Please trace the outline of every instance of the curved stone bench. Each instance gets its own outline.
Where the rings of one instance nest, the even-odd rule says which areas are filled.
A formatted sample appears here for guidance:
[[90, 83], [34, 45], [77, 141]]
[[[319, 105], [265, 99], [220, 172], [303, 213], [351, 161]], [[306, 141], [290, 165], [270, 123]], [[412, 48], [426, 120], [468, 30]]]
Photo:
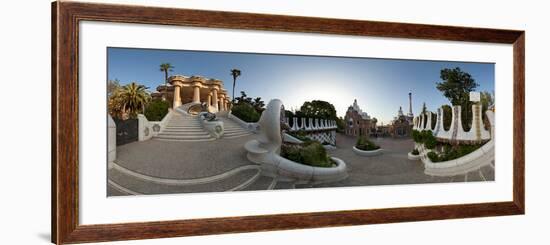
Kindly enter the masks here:
[[248, 141], [244, 146], [247, 153], [247, 158], [253, 162], [261, 165], [262, 174], [269, 176], [278, 178], [285, 181], [293, 181], [297, 183], [320, 183], [338, 181], [348, 177], [346, 163], [340, 159], [332, 157], [337, 166], [324, 168], [311, 166], [295, 162], [280, 156], [279, 153], [283, 138], [290, 139], [288, 136], [281, 137], [280, 123], [280, 119], [282, 104], [281, 100], [275, 99], [269, 102], [262, 114], [258, 124], [260, 130], [258, 134], [257, 139]]
[[494, 159], [494, 142], [495, 141], [491, 140], [478, 149], [471, 153], [459, 158], [447, 161], [441, 162], [433, 162], [427, 157], [421, 159], [424, 164], [425, 170], [425, 174], [435, 176], [452, 176], [465, 174], [469, 172], [477, 170], [481, 168], [490, 164]]
[[[421, 146], [417, 148], [421, 151], [421, 155], [426, 156], [421, 158], [425, 168], [425, 174], [435, 176], [450, 176], [466, 174], [466, 173], [477, 170], [490, 164], [495, 159], [494, 138], [490, 140], [478, 149], [471, 153], [456, 159], [443, 162], [433, 162], [427, 157], [428, 150]], [[491, 138], [494, 134], [494, 125], [495, 127], [494, 114], [492, 111], [487, 111], [487, 116], [491, 126]]]
[[364, 156], [374, 156], [381, 155], [383, 153], [383, 149], [381, 148], [374, 150], [370, 151], [366, 151], [362, 150], [359, 149], [354, 146], [353, 147], [353, 152], [357, 154], [357, 155]]

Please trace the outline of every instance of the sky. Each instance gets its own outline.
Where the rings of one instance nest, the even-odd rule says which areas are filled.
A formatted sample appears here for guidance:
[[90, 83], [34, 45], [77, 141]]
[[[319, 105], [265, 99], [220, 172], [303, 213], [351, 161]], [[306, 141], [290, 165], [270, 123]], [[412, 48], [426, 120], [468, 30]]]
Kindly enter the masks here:
[[440, 82], [440, 69], [459, 67], [471, 75], [479, 85], [476, 90], [494, 93], [494, 63], [486, 63], [385, 59], [344, 57], [309, 56], [274, 54], [240, 53], [200, 51], [124, 48], [109, 47], [107, 50], [108, 68], [107, 80], [118, 79], [122, 85], [134, 82], [148, 86], [152, 92], [157, 86], [164, 83], [164, 73], [159, 70], [160, 63], [171, 63], [175, 68], [168, 75], [195, 75], [222, 80], [227, 91], [231, 96], [232, 82], [231, 69], [235, 68], [241, 70], [241, 76], [237, 78], [235, 93], [236, 97], [244, 90], [249, 97], [261, 97], [266, 103], [275, 98], [282, 100], [286, 109], [298, 109], [305, 101], [324, 100], [334, 104], [338, 116], [344, 116], [347, 109], [356, 98], [362, 110], [383, 124], [388, 124], [396, 115], [401, 105], [405, 114], [409, 111], [408, 92], [412, 93], [413, 114], [417, 115], [422, 110], [422, 104], [426, 103], [428, 110], [434, 111], [442, 105], [451, 103], [436, 88], [436, 82]]

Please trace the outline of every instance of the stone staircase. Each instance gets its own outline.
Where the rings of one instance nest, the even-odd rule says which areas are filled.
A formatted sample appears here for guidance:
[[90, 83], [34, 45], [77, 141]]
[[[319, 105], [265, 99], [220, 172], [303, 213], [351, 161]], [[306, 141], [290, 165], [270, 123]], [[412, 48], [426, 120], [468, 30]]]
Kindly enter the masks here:
[[253, 133], [243, 128], [238, 124], [231, 119], [230, 119], [225, 116], [218, 116], [219, 120], [223, 121], [224, 125], [224, 134], [223, 138], [227, 138], [228, 139], [241, 137], [253, 134]]
[[173, 115], [169, 121], [164, 129], [155, 137], [157, 140], [172, 141], [211, 141], [216, 139], [203, 129], [198, 117], [190, 115], [183, 114], [177, 111], [175, 111]]

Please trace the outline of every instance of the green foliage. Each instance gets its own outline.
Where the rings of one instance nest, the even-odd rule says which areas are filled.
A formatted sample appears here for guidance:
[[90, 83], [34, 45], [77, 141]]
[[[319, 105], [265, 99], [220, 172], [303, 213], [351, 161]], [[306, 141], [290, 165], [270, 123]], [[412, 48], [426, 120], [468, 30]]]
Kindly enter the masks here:
[[168, 71], [169, 72], [173, 71], [174, 66], [173, 66], [169, 63], [164, 63], [160, 64], [160, 71], [164, 73], [165, 77], [164, 86], [164, 94], [162, 94], [163, 98], [164, 100], [167, 92], [168, 75]]
[[414, 148], [416, 149], [412, 149], [414, 150], [410, 153], [413, 155], [419, 155], [419, 153], [418, 149]]
[[443, 116], [443, 127], [446, 131], [450, 129], [452, 120], [452, 108], [448, 105], [444, 105], [442, 106]]
[[370, 151], [379, 149], [380, 147], [369, 140], [364, 136], [359, 136], [356, 142], [356, 143], [355, 147], [360, 150], [366, 151]]
[[322, 145], [322, 144], [316, 141], [308, 141], [301, 145], [287, 145], [285, 144], [281, 146], [281, 156], [285, 158], [295, 162], [300, 163], [311, 166], [320, 167], [331, 167], [335, 164], [333, 160], [329, 157], [326, 150]]
[[231, 110], [231, 114], [246, 122], [256, 122], [260, 119], [260, 115], [255, 109], [252, 105], [246, 103], [242, 103], [234, 106]]
[[436, 87], [439, 91], [443, 92], [443, 95], [448, 98], [452, 105], [461, 105], [462, 122], [461, 122], [464, 129], [467, 131], [470, 129], [472, 120], [471, 109], [472, 102], [469, 101], [469, 92], [475, 91], [475, 90], [479, 85], [472, 76], [468, 73], [463, 71], [458, 67], [452, 69], [445, 68], [441, 70], [440, 77], [444, 82], [436, 83]]
[[153, 100], [151, 103], [146, 106], [144, 114], [149, 121], [161, 121], [165, 116], [168, 112], [169, 104], [167, 101], [159, 100]]
[[412, 135], [413, 140], [417, 143], [425, 144], [424, 145], [425, 147], [429, 149], [433, 149], [437, 144], [437, 140], [436, 140], [435, 136], [433, 136], [432, 132], [428, 130], [416, 131], [418, 130], [413, 130]]
[[345, 122], [343, 118], [341, 117], [337, 117], [335, 121], [336, 121], [337, 129], [339, 131], [343, 131], [345, 128]]
[[436, 153], [432, 151], [429, 151], [427, 155], [429, 159], [433, 162], [437, 162], [441, 161], [439, 159], [439, 155]]
[[314, 100], [312, 101], [307, 101], [301, 106], [300, 111], [305, 117], [312, 118], [328, 119], [335, 120], [337, 119], [335, 107], [330, 103], [326, 101], [318, 100]]
[[235, 69], [235, 68], [230, 70], [230, 74], [233, 78], [232, 96], [233, 100], [235, 99], [234, 92], [235, 94], [235, 89], [237, 77], [241, 76], [241, 71], [239, 69]]
[[469, 101], [469, 92], [473, 91], [479, 86], [472, 77], [469, 73], [463, 71], [458, 67], [452, 69], [445, 68], [440, 71], [440, 77], [443, 82], [436, 83], [436, 87], [439, 91], [443, 92], [443, 95], [448, 98], [452, 105], [465, 105], [465, 102]]
[[251, 98], [253, 97], [248, 97], [246, 93], [243, 91], [241, 91], [241, 96], [236, 98], [236, 105], [238, 105], [247, 104], [251, 106], [260, 114], [263, 112], [265, 104], [264, 101], [261, 100], [261, 97]]
[[128, 117], [132, 118], [136, 118], [138, 113], [143, 113], [146, 105], [150, 102], [151, 98], [150, 94], [147, 91], [148, 88], [146, 86], [138, 84], [135, 82], [131, 83], [123, 86], [116, 90], [112, 92], [112, 94], [109, 98], [108, 104], [108, 108], [109, 112], [114, 118], [125, 119]]
[[[434, 152], [432, 152], [428, 153], [428, 156], [432, 162], [440, 162], [453, 160], [464, 156], [473, 152], [478, 149], [482, 146], [481, 144], [473, 145], [454, 145], [446, 144], [442, 146], [442, 152], [438, 154]], [[430, 156], [430, 153], [432, 153], [432, 156]]]

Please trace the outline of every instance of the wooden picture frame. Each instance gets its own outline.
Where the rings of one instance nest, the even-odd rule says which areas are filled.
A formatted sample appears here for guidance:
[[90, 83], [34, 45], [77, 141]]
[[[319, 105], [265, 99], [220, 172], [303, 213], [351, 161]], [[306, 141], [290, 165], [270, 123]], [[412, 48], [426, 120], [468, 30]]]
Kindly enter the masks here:
[[[52, 4], [52, 92], [52, 122], [52, 176], [51, 180], [52, 192], [52, 242], [59, 244], [127, 240], [259, 231], [295, 229], [432, 220], [524, 214], [525, 210], [524, 102], [525, 98], [525, 31], [397, 23], [273, 15], [134, 6], [98, 4], [59, 1]], [[232, 217], [117, 224], [79, 225], [79, 85], [78, 81], [79, 65], [79, 21], [96, 21], [219, 28], [259, 30], [382, 37], [513, 44], [513, 201], [502, 202], [375, 209]]]

